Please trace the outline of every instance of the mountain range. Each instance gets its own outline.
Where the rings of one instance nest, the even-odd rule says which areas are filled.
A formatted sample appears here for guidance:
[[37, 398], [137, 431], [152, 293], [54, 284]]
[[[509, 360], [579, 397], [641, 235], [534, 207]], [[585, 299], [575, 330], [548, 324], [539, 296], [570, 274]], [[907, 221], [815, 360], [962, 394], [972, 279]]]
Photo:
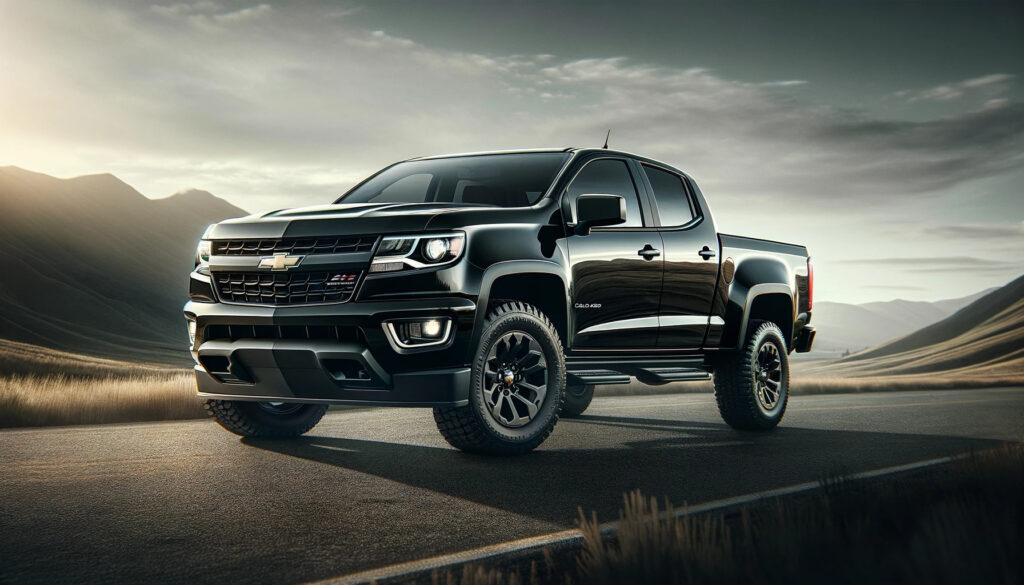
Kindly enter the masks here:
[[828, 366], [830, 374], [844, 376], [928, 375], [942, 372], [944, 376], [955, 374], [967, 374], [976, 378], [992, 378], [1000, 376], [1024, 377], [1024, 275], [1004, 286], [986, 294], [945, 319], [902, 337], [844, 358]]
[[204, 191], [188, 190], [163, 199], [149, 199], [113, 175], [101, 174], [62, 179], [9, 166], [0, 168], [0, 262], [4, 276], [0, 280], [0, 337], [63, 350], [135, 361], [183, 364], [191, 362], [185, 347], [187, 340], [181, 309], [187, 299], [187, 275], [193, 267], [196, 243], [207, 225], [224, 219], [245, 215], [245, 211]]
[[[14, 167], [0, 167], [0, 257], [5, 275], [0, 281], [0, 339], [119, 360], [174, 365], [190, 365], [181, 308], [187, 297], [187, 275], [194, 263], [195, 244], [208, 224], [247, 213], [205, 191], [187, 190], [163, 199], [149, 199], [113, 175], [103, 174], [60, 179]], [[932, 302], [898, 300], [857, 305], [829, 302], [816, 303], [812, 322], [819, 332], [812, 358], [855, 354], [828, 367], [830, 371], [854, 373], [869, 367], [895, 371], [933, 366], [937, 357], [922, 358], [936, 346], [973, 361], [987, 353], [1017, 359], [1006, 349], [1024, 346], [1016, 333], [1022, 326], [1019, 301], [1024, 294], [1024, 282], [1020, 279], [1004, 287], [961, 298]], [[979, 351], [970, 359], [952, 350], [954, 345], [968, 342]]]
[[810, 357], [835, 357], [856, 352], [903, 336], [942, 320], [996, 289], [989, 289], [968, 296], [932, 302], [899, 300], [853, 304], [823, 301], [815, 303], [811, 322], [819, 332]]

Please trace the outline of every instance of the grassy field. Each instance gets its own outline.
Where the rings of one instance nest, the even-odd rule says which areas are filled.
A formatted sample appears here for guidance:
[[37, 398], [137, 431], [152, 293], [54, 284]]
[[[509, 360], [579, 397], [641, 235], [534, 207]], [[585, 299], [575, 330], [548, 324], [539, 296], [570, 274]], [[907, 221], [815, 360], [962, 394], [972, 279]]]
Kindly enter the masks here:
[[[0, 428], [7, 427], [109, 423], [200, 418], [204, 416], [190, 370], [165, 366], [124, 362], [59, 351], [0, 339]], [[1024, 365], [1015, 362], [976, 366], [932, 374], [873, 376], [850, 372], [843, 376], [830, 375], [829, 364], [794, 364], [791, 379], [792, 395], [903, 390], [956, 389], [1024, 385]], [[648, 386], [634, 381], [625, 385], [598, 386], [597, 396], [611, 396], [714, 392], [710, 381]]]
[[169, 372], [171, 373], [85, 378], [80, 377], [24, 375], [0, 377], [0, 427], [8, 427], [89, 424], [183, 419], [205, 417], [201, 402], [196, 396], [194, 376], [189, 372]]
[[548, 552], [504, 566], [469, 565], [423, 577], [419, 582], [453, 585], [507, 585], [550, 583], [638, 584], [763, 583], [808, 584], [831, 583], [964, 583], [1007, 584], [1024, 582], [1024, 483], [1024, 447], [1017, 445], [1000, 450], [976, 454], [939, 469], [927, 470], [897, 479], [846, 482], [826, 479], [819, 493], [750, 505], [736, 512], [687, 516], [637, 492], [625, 495], [619, 528], [610, 535], [600, 533], [598, 518], [581, 514], [582, 547], [554, 554]]
[[30, 344], [0, 339], [0, 376], [8, 377], [15, 376], [61, 376], [72, 379], [116, 378], [162, 376], [187, 371], [181, 368], [133, 362], [126, 362], [62, 351]]
[[201, 403], [195, 395], [194, 378], [189, 370], [152, 365], [122, 362], [54, 350], [0, 339], [0, 428], [7, 427], [108, 423], [199, 418], [205, 416]]
[[[1024, 367], [1019, 371], [1005, 369], [995, 372], [987, 372], [972, 368], [961, 372], [940, 372], [928, 375], [848, 376], [828, 375], [827, 370], [818, 366], [812, 369], [801, 364], [792, 366], [790, 391], [793, 396], [816, 394], [873, 392], [909, 390], [940, 390], [1024, 386]], [[597, 386], [595, 396], [623, 396], [686, 393], [714, 393], [712, 381], [674, 383], [657, 386], [648, 386], [635, 381], [628, 384]]]

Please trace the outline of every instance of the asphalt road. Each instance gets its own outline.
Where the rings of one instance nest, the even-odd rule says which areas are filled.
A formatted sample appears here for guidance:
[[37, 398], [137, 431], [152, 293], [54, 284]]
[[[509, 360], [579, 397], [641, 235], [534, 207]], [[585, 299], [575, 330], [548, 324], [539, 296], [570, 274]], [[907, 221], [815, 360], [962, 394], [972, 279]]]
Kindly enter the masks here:
[[881, 393], [794, 397], [782, 426], [770, 434], [734, 432], [720, 421], [711, 395], [696, 394], [600, 398], [580, 420], [562, 420], [549, 440], [534, 454], [517, 458], [493, 458], [465, 455], [448, 447], [438, 435], [428, 410], [371, 410], [331, 413], [309, 436], [292, 442], [244, 441], [205, 421], [0, 431], [0, 582], [170, 582], [297, 583], [572, 527], [580, 506], [606, 520], [616, 519], [623, 492], [636, 488], [677, 503], [696, 503], [819, 479], [831, 474], [862, 471], [1024, 440], [1024, 388], [962, 391]]

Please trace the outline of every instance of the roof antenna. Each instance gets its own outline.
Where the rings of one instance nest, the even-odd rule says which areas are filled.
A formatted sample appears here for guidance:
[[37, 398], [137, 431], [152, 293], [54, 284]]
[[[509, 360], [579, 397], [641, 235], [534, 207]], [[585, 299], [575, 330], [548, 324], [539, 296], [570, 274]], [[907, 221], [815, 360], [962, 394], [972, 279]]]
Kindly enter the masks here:
[[608, 149], [608, 143], [610, 135], [610, 129], [608, 129], [603, 147], [604, 149]]

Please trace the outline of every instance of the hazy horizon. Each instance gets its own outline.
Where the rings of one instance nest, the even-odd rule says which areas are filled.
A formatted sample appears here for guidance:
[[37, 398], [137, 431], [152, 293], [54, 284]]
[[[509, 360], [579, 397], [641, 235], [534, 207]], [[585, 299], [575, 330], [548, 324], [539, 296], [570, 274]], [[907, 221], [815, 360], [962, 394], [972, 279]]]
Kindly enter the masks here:
[[226, 2], [106, 3], [63, 1], [36, 4], [0, 0], [0, 48], [6, 70], [0, 100], [0, 163], [61, 177], [110, 172], [153, 199], [191, 188], [205, 190], [251, 212], [328, 202], [363, 177], [396, 160], [435, 153], [549, 146], [599, 146], [608, 127], [612, 129], [611, 147], [661, 159], [690, 173], [703, 187], [722, 231], [806, 244], [815, 260], [817, 299], [857, 303], [887, 299], [934, 300], [965, 296], [1019, 277], [1024, 256], [1024, 103], [1021, 79], [1024, 50], [1024, 10], [1008, 3], [871, 3], [852, 6], [819, 3], [678, 5], [668, 4], [521, 3], [488, 6], [462, 2], [288, 3]]

